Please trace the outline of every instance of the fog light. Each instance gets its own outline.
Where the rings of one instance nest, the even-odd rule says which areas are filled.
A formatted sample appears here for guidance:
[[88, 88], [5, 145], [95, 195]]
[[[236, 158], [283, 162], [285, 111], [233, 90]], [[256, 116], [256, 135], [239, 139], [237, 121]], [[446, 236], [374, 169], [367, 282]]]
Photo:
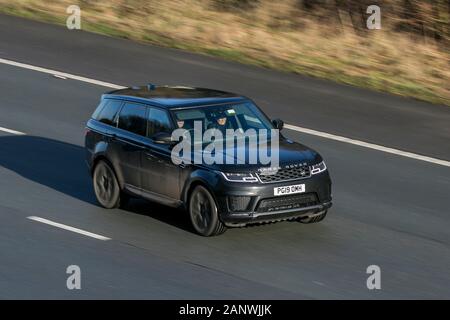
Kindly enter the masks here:
[[228, 199], [230, 210], [236, 212], [248, 211], [249, 203], [250, 205], [251, 197], [249, 196], [229, 196]]

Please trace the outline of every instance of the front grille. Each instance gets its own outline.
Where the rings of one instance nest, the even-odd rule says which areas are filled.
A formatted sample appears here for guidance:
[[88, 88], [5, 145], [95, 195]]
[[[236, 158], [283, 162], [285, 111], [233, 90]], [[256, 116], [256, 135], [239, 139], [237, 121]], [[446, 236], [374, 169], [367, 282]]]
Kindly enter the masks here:
[[228, 197], [229, 206], [231, 211], [236, 212], [248, 211], [249, 203], [250, 205], [251, 197], [249, 196], [232, 196]]
[[273, 212], [307, 207], [317, 205], [319, 204], [317, 194], [315, 193], [305, 193], [307, 194], [296, 195], [292, 195], [279, 197], [267, 198], [260, 201], [257, 207], [256, 211], [260, 213]]
[[269, 183], [280, 182], [299, 179], [306, 178], [310, 176], [310, 167], [305, 165], [306, 166], [301, 166], [293, 168], [283, 168], [279, 169], [276, 173], [272, 174], [257, 173], [258, 177], [262, 183]]

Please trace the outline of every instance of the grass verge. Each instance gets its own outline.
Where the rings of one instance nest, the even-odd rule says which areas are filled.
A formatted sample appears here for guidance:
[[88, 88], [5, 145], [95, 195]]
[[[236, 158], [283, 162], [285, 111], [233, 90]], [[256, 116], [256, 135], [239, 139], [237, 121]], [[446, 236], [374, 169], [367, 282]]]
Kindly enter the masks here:
[[[161, 1], [107, 0], [96, 3], [86, 0], [78, 3], [82, 10], [82, 29], [86, 31], [199, 53], [247, 64], [331, 80], [337, 82], [391, 93], [440, 104], [450, 105], [450, 54], [435, 43], [425, 43], [404, 34], [391, 31], [388, 26], [385, 30], [368, 31], [365, 36], [357, 35], [350, 29], [343, 28], [338, 34], [333, 26], [324, 26], [306, 18], [296, 18], [303, 13], [293, 8], [293, 0], [281, 0], [276, 6], [270, 1], [261, 0], [251, 13], [243, 12], [223, 12], [211, 5], [210, 0]], [[49, 1], [44, 4], [37, 0], [18, 0], [14, 2], [0, 0], [0, 12], [64, 26], [68, 14], [64, 11], [74, 1], [64, 0]]]

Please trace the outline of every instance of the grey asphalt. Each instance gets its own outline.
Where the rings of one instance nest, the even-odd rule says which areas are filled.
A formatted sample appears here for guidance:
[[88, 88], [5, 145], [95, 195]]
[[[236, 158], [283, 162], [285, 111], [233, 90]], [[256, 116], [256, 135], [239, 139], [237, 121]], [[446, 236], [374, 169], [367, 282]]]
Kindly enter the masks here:
[[[326, 220], [314, 226], [288, 222], [256, 227], [232, 229], [220, 237], [202, 238], [193, 233], [183, 212], [143, 201], [134, 201], [127, 210], [103, 210], [96, 203], [83, 160], [83, 127], [105, 88], [72, 80], [63, 80], [37, 72], [0, 64], [0, 126], [25, 132], [25, 137], [0, 133], [0, 298], [238, 298], [311, 299], [450, 298], [450, 221], [447, 201], [450, 190], [450, 168], [286, 130], [287, 135], [318, 150], [326, 160], [334, 182], [334, 206]], [[132, 43], [0, 15], [0, 57], [61, 70], [120, 84], [137, 84], [149, 81], [198, 85], [236, 91], [252, 97], [271, 115], [279, 115], [290, 123], [449, 160], [449, 108], [292, 75], [283, 74], [176, 51]], [[101, 241], [25, 219], [31, 215], [45, 218], [112, 238], [112, 241]], [[66, 267], [74, 263], [82, 269], [82, 290], [75, 291], [66, 289]], [[366, 268], [374, 264], [381, 267], [382, 290], [368, 290]]]

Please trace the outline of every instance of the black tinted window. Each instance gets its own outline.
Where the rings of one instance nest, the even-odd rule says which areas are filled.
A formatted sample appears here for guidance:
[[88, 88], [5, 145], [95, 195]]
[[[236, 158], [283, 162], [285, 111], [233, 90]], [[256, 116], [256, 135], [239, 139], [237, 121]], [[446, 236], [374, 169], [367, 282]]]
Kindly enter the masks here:
[[111, 125], [115, 125], [114, 121], [116, 114], [117, 114], [122, 103], [123, 102], [115, 100], [111, 100], [106, 102], [106, 104], [100, 112], [96, 119], [101, 122]]
[[125, 130], [141, 135], [145, 136], [146, 132], [146, 106], [138, 104], [132, 103], [125, 103], [120, 113], [119, 118], [118, 127]]
[[105, 100], [102, 100], [94, 112], [91, 117], [92, 118], [96, 120], [98, 120], [99, 115], [103, 108], [107, 103], [109, 101]]
[[155, 108], [151, 108], [149, 112], [148, 131], [148, 136], [151, 137], [157, 133], [162, 132], [171, 132], [171, 127], [169, 117], [166, 111], [159, 109]]

